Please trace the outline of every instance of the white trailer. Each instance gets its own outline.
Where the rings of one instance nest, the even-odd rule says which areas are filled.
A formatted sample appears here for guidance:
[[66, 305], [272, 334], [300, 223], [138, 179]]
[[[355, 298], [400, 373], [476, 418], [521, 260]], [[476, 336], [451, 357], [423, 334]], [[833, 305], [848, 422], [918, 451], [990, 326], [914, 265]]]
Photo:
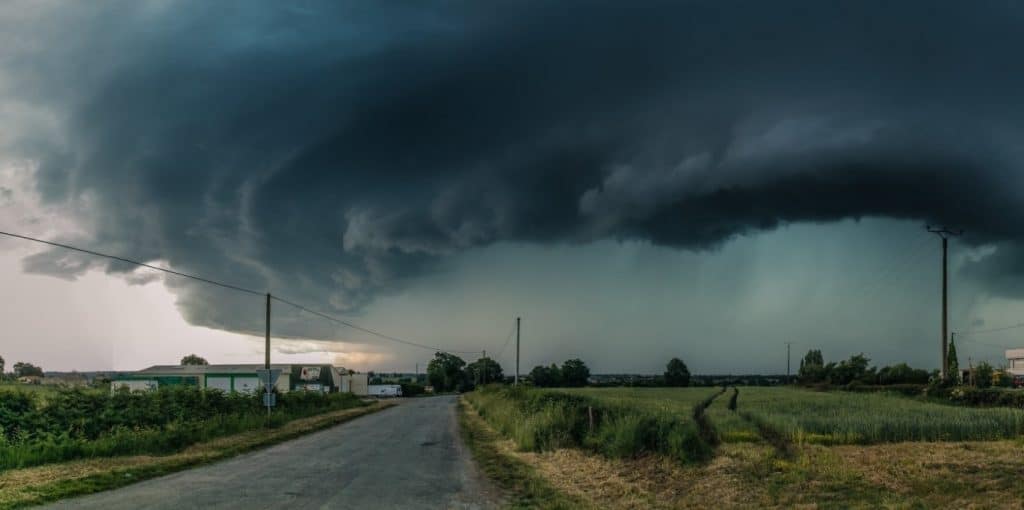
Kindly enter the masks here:
[[391, 384], [386, 385], [368, 385], [368, 396], [379, 397], [398, 397], [402, 396], [402, 392], [401, 385]]

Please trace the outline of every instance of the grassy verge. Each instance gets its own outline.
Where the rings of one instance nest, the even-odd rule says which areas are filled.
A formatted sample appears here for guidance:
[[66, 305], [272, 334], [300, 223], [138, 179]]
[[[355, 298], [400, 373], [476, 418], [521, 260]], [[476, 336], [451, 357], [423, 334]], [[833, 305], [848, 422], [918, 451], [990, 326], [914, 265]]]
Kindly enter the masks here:
[[501, 439], [496, 431], [490, 428], [479, 415], [460, 398], [458, 405], [459, 409], [459, 421], [462, 438], [472, 453], [477, 464], [486, 475], [504, 489], [510, 508], [573, 509], [586, 507], [581, 502], [557, 491], [530, 465], [504, 452], [499, 443]]
[[275, 444], [348, 421], [359, 416], [378, 411], [395, 404], [387, 402], [378, 402], [367, 406], [342, 410], [294, 420], [277, 427], [249, 431], [196, 444], [180, 452], [164, 456], [142, 455], [82, 460], [22, 469], [8, 470], [0, 473], [0, 509], [27, 507], [61, 499], [116, 488], [149, 478], [216, 461], [255, 449]]
[[586, 396], [555, 390], [543, 390], [520, 387], [516, 388], [488, 387], [469, 393], [465, 398], [485, 420], [500, 433], [513, 440], [520, 451], [550, 451], [562, 448], [579, 448], [597, 452], [612, 458], [625, 458], [654, 453], [684, 462], [697, 462], [709, 460], [718, 441], [717, 433], [703, 412], [720, 392], [708, 392], [686, 413], [673, 412], [615, 402], [606, 402]]

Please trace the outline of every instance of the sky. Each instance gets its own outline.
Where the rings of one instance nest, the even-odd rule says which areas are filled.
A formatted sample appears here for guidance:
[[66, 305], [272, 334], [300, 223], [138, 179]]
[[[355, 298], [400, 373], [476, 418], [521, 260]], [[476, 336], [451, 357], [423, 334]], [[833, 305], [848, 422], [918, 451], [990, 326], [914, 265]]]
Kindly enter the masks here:
[[[965, 230], [951, 242], [950, 328], [960, 332], [960, 357], [1000, 363], [1004, 346], [1020, 348], [1023, 329], [966, 334], [1020, 324], [1024, 293], [1023, 109], [1022, 8], [1010, 2], [786, 2], [756, 4], [722, 1], [656, 2], [297, 2], [7, 2], [0, 11], [0, 228], [109, 253], [279, 296], [395, 338], [454, 351], [487, 351], [512, 372], [510, 333], [515, 317], [523, 317], [521, 369], [579, 356], [597, 372], [657, 373], [676, 355], [698, 373], [784, 373], [787, 341], [797, 357], [814, 347], [833, 360], [863, 351], [878, 365], [902, 361], [930, 369], [938, 366], [940, 245], [926, 224]], [[0, 356], [57, 370], [137, 369], [194, 353], [223, 364], [262, 361], [263, 298], [18, 239], [0, 239], [0, 281], [10, 301], [0, 311], [5, 330]], [[434, 352], [376, 337], [274, 302], [274, 360], [334, 363], [361, 370], [412, 371], [425, 365]]]

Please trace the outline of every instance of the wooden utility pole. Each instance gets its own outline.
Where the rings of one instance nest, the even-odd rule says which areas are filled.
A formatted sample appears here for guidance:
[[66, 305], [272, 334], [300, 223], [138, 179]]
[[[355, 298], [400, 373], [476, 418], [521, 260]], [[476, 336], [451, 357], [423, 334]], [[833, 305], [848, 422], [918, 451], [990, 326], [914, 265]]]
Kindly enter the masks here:
[[948, 379], [948, 348], [947, 344], [948, 338], [948, 241], [949, 237], [962, 235], [963, 231], [954, 231], [944, 227], [938, 228], [933, 228], [928, 225], [927, 230], [938, 235], [942, 241], [942, 299], [941, 350], [942, 348], [940, 373], [943, 380]]
[[516, 357], [515, 366], [514, 385], [517, 386], [519, 377], [520, 367], [520, 328], [521, 318], [517, 316], [516, 323]]
[[790, 356], [791, 348], [791, 342], [786, 342], [787, 350], [787, 369], [786, 376], [787, 374], [786, 383], [789, 384], [791, 377], [791, 354]]
[[265, 331], [265, 369], [270, 370], [270, 361], [271, 357], [270, 350], [271, 312], [271, 293], [266, 293], [266, 308]]

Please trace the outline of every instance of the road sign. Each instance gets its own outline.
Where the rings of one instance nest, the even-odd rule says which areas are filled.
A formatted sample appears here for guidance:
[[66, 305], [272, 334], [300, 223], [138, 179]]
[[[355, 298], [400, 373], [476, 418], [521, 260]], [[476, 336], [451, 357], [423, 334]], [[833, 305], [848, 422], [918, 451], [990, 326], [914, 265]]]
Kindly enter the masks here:
[[261, 383], [268, 389], [275, 385], [281, 373], [281, 369], [259, 369], [255, 371]]
[[[263, 393], [263, 405], [268, 408], [276, 406], [276, 393]], [[268, 410], [268, 416], [269, 414], [269, 408]]]

